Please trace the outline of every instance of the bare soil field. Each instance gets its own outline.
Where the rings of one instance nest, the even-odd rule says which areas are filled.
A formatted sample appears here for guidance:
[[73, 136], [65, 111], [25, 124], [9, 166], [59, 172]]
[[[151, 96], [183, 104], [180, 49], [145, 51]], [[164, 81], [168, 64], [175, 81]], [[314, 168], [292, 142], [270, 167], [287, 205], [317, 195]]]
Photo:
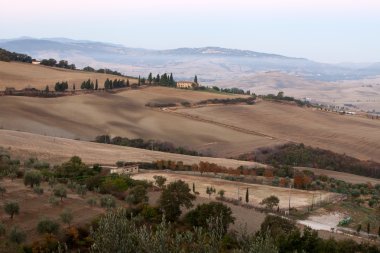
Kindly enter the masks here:
[[287, 141], [300, 143], [333, 151], [342, 154], [346, 154], [364, 160], [380, 161], [380, 121], [360, 117], [334, 114], [312, 109], [271, 102], [262, 101], [253, 106], [239, 105], [224, 107], [226, 106], [219, 106], [176, 110], [186, 115], [190, 115], [198, 118], [238, 127], [270, 136], [279, 141]]
[[[13, 181], [4, 178], [0, 183], [7, 191], [0, 199], [0, 220], [10, 229], [14, 224], [18, 226], [27, 233], [27, 242], [31, 242], [39, 237], [36, 229], [39, 221], [44, 218], [49, 218], [59, 222], [61, 228], [68, 226], [61, 223], [59, 215], [66, 208], [71, 210], [73, 214], [73, 225], [83, 225], [92, 221], [92, 219], [105, 212], [105, 209], [101, 208], [98, 206], [92, 207], [86, 203], [89, 198], [95, 198], [99, 200], [99, 196], [89, 191], [84, 198], [83, 198], [68, 190], [68, 194], [58, 206], [52, 206], [49, 202], [49, 197], [53, 194], [47, 183], [44, 183], [40, 186], [45, 189], [43, 195], [37, 195], [31, 188], [24, 185], [21, 179], [17, 179]], [[2, 208], [5, 202], [14, 201], [18, 203], [20, 208], [19, 215], [15, 215], [12, 221]]]
[[[48, 85], [50, 90], [54, 90], [55, 83], [59, 81], [68, 81], [70, 90], [72, 88], [72, 84], [76, 83], [76, 88], [79, 89], [82, 82], [88, 79], [94, 80], [98, 79], [99, 87], [103, 87], [104, 82], [107, 78], [112, 79], [128, 79], [120, 76], [105, 74], [63, 69], [31, 64], [14, 62], [6, 62], [0, 61], [0, 90], [5, 90], [6, 87], [12, 87], [17, 89], [21, 89], [29, 87], [40, 89], [44, 89]], [[129, 78], [130, 83], [137, 83], [137, 79]]]
[[76, 155], [82, 158], [85, 163], [94, 164], [96, 163], [109, 165], [113, 165], [116, 161], [123, 160], [131, 162], [150, 162], [160, 160], [182, 161], [186, 164], [197, 164], [201, 161], [206, 161], [218, 164], [227, 167], [235, 168], [241, 165], [245, 166], [266, 166], [257, 163], [241, 161], [231, 159], [191, 156], [154, 151], [99, 143], [90, 142], [67, 139], [14, 131], [0, 130], [0, 146], [9, 150], [13, 157], [24, 160], [32, 156], [54, 164], [58, 164], [68, 160], [72, 156]]
[[0, 128], [35, 133], [45, 135], [85, 140], [94, 140], [96, 136], [106, 134], [131, 138], [151, 139], [171, 142], [178, 146], [184, 146], [201, 152], [206, 155], [229, 157], [235, 156], [261, 146], [269, 146], [278, 144], [283, 142], [240, 132], [225, 127], [180, 117], [156, 110], [150, 109], [144, 105], [149, 102], [162, 101], [171, 102], [184, 100], [193, 102], [211, 98], [223, 98], [236, 96], [203, 92], [199, 92], [159, 87], [152, 87], [143, 89], [123, 91], [115, 94], [102, 93], [72, 96], [49, 99], [41, 98], [5, 96], [0, 98]]
[[[194, 183], [196, 191], [200, 193], [199, 197], [210, 198], [206, 193], [206, 188], [212, 186], [216, 189], [216, 193], [220, 190], [225, 190], [225, 197], [237, 199], [240, 197], [245, 200], [246, 189], [249, 188], [250, 198], [249, 203], [258, 206], [262, 199], [274, 195], [280, 199], [280, 208], [287, 208], [289, 205], [289, 189], [264, 185], [248, 184], [246, 183], [236, 182], [210, 177], [195, 176], [177, 173], [158, 171], [142, 173], [140, 173], [133, 176], [134, 179], [154, 181], [153, 176], [156, 175], [160, 175], [166, 177], [168, 182], [172, 182], [178, 180], [182, 180], [189, 184], [192, 189], [193, 182]], [[315, 199], [326, 201], [333, 200], [336, 194], [322, 191], [316, 191], [312, 192], [310, 191], [291, 189], [291, 207], [303, 207], [311, 204], [314, 195]], [[218, 195], [215, 194], [210, 197], [213, 199]]]
[[347, 173], [334, 171], [330, 170], [311, 168], [301, 167], [295, 167], [296, 169], [301, 170], [309, 170], [313, 172], [317, 175], [324, 175], [340, 180], [355, 184], [363, 183], [367, 183], [369, 182], [374, 185], [376, 184], [380, 184], [380, 179], [378, 179], [351, 174]]

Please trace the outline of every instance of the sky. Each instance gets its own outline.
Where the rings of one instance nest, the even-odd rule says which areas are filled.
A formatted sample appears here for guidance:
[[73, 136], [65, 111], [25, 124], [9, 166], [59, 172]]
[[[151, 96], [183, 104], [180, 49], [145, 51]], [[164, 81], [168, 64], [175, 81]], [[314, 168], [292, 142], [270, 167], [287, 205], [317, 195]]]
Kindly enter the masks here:
[[279, 54], [295, 57], [302, 57], [321, 62], [331, 63], [350, 62], [380, 62], [380, 0], [229, 0], [106, 0], [0, 0], [1, 11], [0, 20], [0, 39], [6, 39], [27, 36], [39, 38], [64, 37], [73, 39], [90, 40], [122, 44], [128, 47], [156, 49], [168, 49], [182, 47], [194, 47], [215, 46]]

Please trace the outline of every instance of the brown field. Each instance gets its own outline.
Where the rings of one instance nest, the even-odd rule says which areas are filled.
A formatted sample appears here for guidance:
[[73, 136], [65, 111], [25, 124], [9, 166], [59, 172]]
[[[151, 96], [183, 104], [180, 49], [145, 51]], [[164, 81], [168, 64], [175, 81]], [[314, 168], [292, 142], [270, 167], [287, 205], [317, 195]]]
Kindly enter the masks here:
[[71, 157], [75, 155], [81, 157], [84, 162], [91, 164], [98, 163], [108, 165], [115, 164], [116, 161], [123, 160], [131, 162], [150, 162], [163, 159], [165, 160], [180, 161], [190, 165], [202, 161], [206, 161], [218, 164], [222, 166], [235, 168], [241, 165], [246, 166], [266, 166], [252, 162], [248, 162], [222, 158], [200, 157], [160, 152], [134, 148], [105, 144], [67, 139], [14, 131], [0, 130], [0, 146], [9, 150], [13, 157], [24, 160], [32, 156], [54, 164], [58, 164], [68, 160]]
[[253, 106], [239, 105], [226, 107], [226, 106], [203, 107], [194, 109], [181, 109], [176, 111], [191, 116], [228, 125], [231, 125], [273, 137], [275, 140], [296, 142], [333, 151], [342, 154], [346, 154], [360, 159], [380, 162], [380, 121], [354, 116], [341, 115], [320, 111], [315, 109], [311, 109], [271, 102], [260, 102]]
[[[31, 87], [39, 89], [44, 89], [48, 84], [50, 90], [54, 90], [55, 83], [59, 81], [69, 81], [69, 89], [72, 89], [72, 84], [76, 83], [76, 89], [79, 89], [82, 82], [88, 79], [94, 80], [98, 79], [99, 87], [103, 87], [104, 82], [107, 78], [112, 79], [128, 79], [118, 76], [98, 73], [94, 73], [75, 70], [68, 70], [60, 68], [54, 68], [45, 66], [14, 62], [6, 62], [0, 61], [0, 91], [5, 89], [7, 87], [13, 87], [17, 89], [22, 89], [27, 87]], [[137, 79], [130, 79], [130, 83], [136, 83]]]
[[[225, 190], [225, 197], [237, 199], [240, 197], [245, 201], [246, 190], [248, 187], [250, 194], [250, 204], [258, 206], [262, 199], [274, 195], [280, 199], [280, 208], [287, 208], [289, 204], [289, 189], [286, 188], [274, 187], [266, 185], [262, 185], [250, 184], [225, 180], [217, 178], [196, 176], [180, 173], [174, 173], [159, 171], [140, 173], [133, 176], [134, 179], [153, 181], [153, 175], [160, 175], [167, 178], [167, 182], [171, 182], [177, 180], [183, 180], [192, 188], [193, 182], [195, 185], [195, 190], [200, 193], [199, 197], [208, 198], [206, 187], [213, 186], [217, 192], [222, 189]], [[314, 194], [315, 200], [329, 201], [335, 198], [336, 194], [322, 191], [310, 191], [291, 189], [291, 207], [301, 207], [311, 205]], [[216, 195], [214, 195], [210, 198], [214, 199]]]
[[198, 121], [147, 108], [145, 104], [149, 102], [169, 102], [188, 101], [193, 102], [209, 98], [225, 98], [234, 96], [203, 92], [198, 92], [159, 87], [152, 87], [138, 90], [129, 90], [114, 94], [102, 93], [72, 96], [49, 99], [41, 98], [5, 96], [0, 98], [0, 128], [13, 130], [17, 130], [45, 135], [85, 140], [94, 140], [96, 136], [107, 134], [132, 138], [152, 139], [171, 142], [177, 145], [188, 147], [200, 151], [206, 155], [230, 157], [246, 152], [261, 146], [275, 145], [282, 142], [261, 136], [243, 133], [226, 127]]
[[17, 179], [13, 181], [6, 179], [1, 181], [0, 180], [1, 185], [5, 187], [7, 191], [0, 199], [0, 204], [1, 208], [7, 201], [14, 201], [19, 203], [20, 209], [20, 213], [11, 220], [8, 215], [4, 211], [2, 207], [0, 210], [0, 220], [10, 229], [14, 224], [18, 226], [27, 233], [27, 241], [30, 242], [38, 238], [38, 234], [36, 230], [39, 220], [43, 218], [49, 218], [60, 222], [60, 227], [63, 228], [68, 225], [61, 224], [59, 214], [66, 208], [71, 210], [74, 216], [73, 225], [83, 225], [89, 223], [100, 214], [105, 212], [105, 210], [99, 207], [92, 207], [88, 205], [86, 201], [90, 198], [97, 198], [99, 203], [99, 195], [91, 192], [88, 192], [84, 198], [83, 198], [68, 190], [68, 196], [57, 206], [52, 206], [48, 200], [52, 193], [47, 183], [43, 183], [41, 187], [45, 189], [43, 195], [38, 195], [29, 187], [25, 187], [21, 179]]

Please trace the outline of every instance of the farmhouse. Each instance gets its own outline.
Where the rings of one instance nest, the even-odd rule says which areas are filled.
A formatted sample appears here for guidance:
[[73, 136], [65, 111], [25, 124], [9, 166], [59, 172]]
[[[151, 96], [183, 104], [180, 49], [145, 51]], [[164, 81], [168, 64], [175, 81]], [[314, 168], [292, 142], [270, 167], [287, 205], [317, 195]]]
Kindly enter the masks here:
[[186, 88], [186, 89], [198, 87], [198, 84], [194, 82], [184, 81], [180, 81], [178, 82], [177, 83], [177, 88]]
[[116, 174], [122, 175], [125, 174], [135, 174], [139, 172], [139, 167], [136, 163], [135, 165], [127, 165], [123, 167], [108, 167], [108, 170], [109, 168], [111, 174], [115, 173]]

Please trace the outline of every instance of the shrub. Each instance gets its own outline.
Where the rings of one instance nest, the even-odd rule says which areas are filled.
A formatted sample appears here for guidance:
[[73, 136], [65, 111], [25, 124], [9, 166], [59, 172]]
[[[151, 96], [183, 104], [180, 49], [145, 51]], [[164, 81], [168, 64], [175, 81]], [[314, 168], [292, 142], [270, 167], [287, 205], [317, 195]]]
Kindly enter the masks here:
[[124, 166], [125, 165], [125, 161], [119, 160], [121, 161], [117, 161], [116, 163], [116, 166], [119, 167], [119, 168]]
[[138, 185], [134, 187], [128, 192], [128, 195], [125, 200], [129, 204], [135, 205], [143, 202], [147, 202], [148, 201], [147, 190], [143, 185]]
[[55, 234], [58, 232], [59, 228], [59, 224], [56, 222], [46, 218], [40, 221], [37, 226], [37, 230], [39, 234], [43, 234], [46, 233], [51, 234]]
[[5, 187], [0, 185], [0, 195], [3, 196], [4, 194], [5, 192], [6, 194], [6, 188]]
[[91, 206], [96, 206], [97, 204], [97, 200], [95, 198], [91, 198], [87, 200], [87, 203]]
[[58, 200], [55, 196], [51, 195], [53, 196], [50, 196], [48, 202], [49, 200], [49, 203], [53, 206], [57, 206], [59, 203], [59, 198]]
[[6, 228], [4, 224], [0, 222], [0, 237], [5, 235], [6, 233]]
[[26, 233], [15, 226], [15, 227], [12, 228], [9, 233], [9, 240], [14, 243], [19, 244], [20, 244], [26, 240]]
[[100, 198], [100, 203], [101, 207], [109, 209], [112, 208], [116, 207], [116, 199], [111, 195], [105, 195]]
[[65, 224], [67, 224], [70, 228], [70, 225], [73, 219], [73, 214], [71, 210], [67, 209], [65, 209], [60, 215], [61, 221]]
[[43, 188], [42, 188], [38, 186], [34, 186], [33, 189], [34, 192], [39, 195], [42, 195], [44, 191]]

